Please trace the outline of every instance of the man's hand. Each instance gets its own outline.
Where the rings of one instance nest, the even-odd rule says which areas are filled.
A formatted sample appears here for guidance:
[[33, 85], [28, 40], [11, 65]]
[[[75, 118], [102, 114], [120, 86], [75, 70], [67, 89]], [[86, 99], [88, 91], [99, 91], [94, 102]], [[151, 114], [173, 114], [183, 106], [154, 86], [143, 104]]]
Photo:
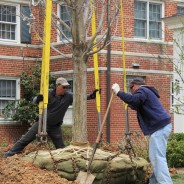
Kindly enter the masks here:
[[36, 103], [39, 104], [39, 102], [43, 101], [43, 95], [40, 94], [37, 96]]
[[118, 84], [116, 83], [112, 85], [112, 89], [115, 94], [117, 95], [117, 94], [120, 90], [120, 88]]
[[98, 90], [100, 94], [101, 90], [100, 88], [100, 90], [96, 89], [90, 94], [90, 98], [93, 99], [97, 98], [96, 97], [96, 92], [98, 92]]

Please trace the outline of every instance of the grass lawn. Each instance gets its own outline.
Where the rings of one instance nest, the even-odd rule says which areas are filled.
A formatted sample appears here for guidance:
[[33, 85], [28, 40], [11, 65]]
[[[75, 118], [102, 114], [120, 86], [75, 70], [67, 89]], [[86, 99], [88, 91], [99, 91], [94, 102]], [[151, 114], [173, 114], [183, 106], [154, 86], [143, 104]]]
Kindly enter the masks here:
[[178, 174], [174, 175], [172, 177], [173, 184], [184, 184], [184, 175]]

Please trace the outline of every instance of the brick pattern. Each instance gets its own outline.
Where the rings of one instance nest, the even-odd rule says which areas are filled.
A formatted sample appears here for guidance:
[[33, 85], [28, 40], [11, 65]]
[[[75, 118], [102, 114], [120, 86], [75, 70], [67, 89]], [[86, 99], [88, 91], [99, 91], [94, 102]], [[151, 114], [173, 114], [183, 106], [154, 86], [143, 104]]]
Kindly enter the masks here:
[[[129, 40], [134, 38], [134, 0], [123, 1], [124, 11], [124, 28], [125, 38], [130, 38], [125, 41], [125, 52], [130, 54], [126, 55], [126, 69], [132, 69], [132, 63], [138, 63], [143, 70], [165, 71], [169, 72], [173, 70], [172, 63], [166, 58], [161, 57], [164, 55], [168, 55], [172, 56], [173, 52], [173, 48], [172, 45], [168, 45], [159, 43], [160, 44], [138, 41], [140, 42]], [[17, 56], [21, 57], [24, 55], [25, 59], [10, 60], [12, 59], [0, 59], [0, 76], [19, 77], [22, 70], [27, 68], [27, 64], [31, 66], [36, 64], [36, 58], [40, 58], [42, 54], [42, 50], [41, 47], [30, 47], [26, 44], [23, 48], [19, 46], [8, 46], [0, 45], [0, 51], [1, 55], [14, 57]], [[155, 86], [159, 90], [161, 98], [160, 99], [169, 113], [170, 107], [170, 82], [172, 79], [172, 75], [163, 73], [153, 74], [148, 72], [146, 73], [137, 73], [138, 69], [133, 72], [127, 72], [127, 75], [136, 75], [145, 76], [147, 84]], [[117, 142], [121, 139], [125, 132], [125, 112], [123, 103], [119, 98], [115, 96], [112, 103], [110, 113], [110, 129], [111, 127], [110, 136], [111, 142]], [[111, 66], [112, 70], [110, 74], [111, 81], [111, 85], [116, 82], [120, 84], [121, 89], [123, 89], [123, 72], [119, 71], [114, 71], [113, 68], [117, 68], [122, 69], [122, 56], [114, 53], [117, 51], [122, 52], [122, 44], [121, 40], [114, 40], [111, 45]], [[97, 126], [98, 124], [95, 100], [87, 101], [87, 119], [88, 137], [90, 142], [94, 142], [97, 135]], [[26, 126], [9, 126], [5, 125], [0, 127], [0, 137], [9, 142], [15, 141], [26, 130]], [[101, 119], [103, 119], [107, 106], [107, 80], [106, 82], [107, 75], [107, 71], [100, 71], [99, 75], [100, 79], [101, 95]], [[52, 59], [50, 65], [50, 72], [58, 71], [73, 70], [73, 64], [71, 59], [64, 58], [60, 59]], [[43, 14], [38, 7], [33, 7], [33, 13], [35, 16], [35, 25], [39, 31], [38, 33], [42, 36], [43, 30]], [[133, 110], [129, 110], [129, 120], [131, 132], [137, 131], [141, 131], [136, 118], [136, 114]], [[165, 7], [165, 16], [169, 16], [176, 13], [177, 3], [164, 1]], [[94, 72], [88, 72], [87, 77], [87, 91], [90, 92], [95, 89], [94, 78]], [[107, 67], [107, 58], [106, 54], [98, 54], [99, 62], [99, 67]], [[31, 31], [32, 35], [32, 44], [40, 46], [42, 43], [38, 40], [38, 36], [34, 31], [33, 27]], [[168, 31], [167, 27], [165, 27], [165, 41], [172, 42], [172, 31]], [[68, 54], [72, 52], [70, 48], [63, 45], [56, 46], [56, 48], [63, 52]], [[121, 18], [119, 14], [118, 18], [119, 20], [116, 36], [121, 37], [122, 33], [120, 21]], [[57, 33], [53, 28], [51, 38], [53, 42], [57, 42]], [[93, 58], [90, 57], [87, 64], [88, 68], [93, 68]], [[107, 128], [105, 125], [103, 133], [103, 139], [106, 140], [106, 132]], [[51, 49], [51, 56], [57, 56], [60, 55]], [[57, 13], [57, 6], [54, 2], [53, 7], [54, 12]], [[68, 74], [63, 77], [72, 77], [72, 74]], [[150, 54], [149, 56], [145, 56], [145, 54]], [[143, 56], [139, 56], [140, 52]], [[29, 61], [27, 58], [33, 59]]]
[[6, 125], [0, 126], [0, 143], [2, 144], [11, 143], [9, 144], [14, 143], [25, 133], [26, 133], [29, 127], [29, 125], [25, 124], [16, 124], [12, 125]]

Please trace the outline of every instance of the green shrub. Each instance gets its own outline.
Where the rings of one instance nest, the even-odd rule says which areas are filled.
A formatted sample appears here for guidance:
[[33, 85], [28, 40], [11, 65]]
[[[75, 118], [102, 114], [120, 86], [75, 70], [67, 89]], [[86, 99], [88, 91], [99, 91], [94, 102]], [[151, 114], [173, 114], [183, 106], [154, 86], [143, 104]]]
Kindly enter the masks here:
[[178, 141], [183, 140], [184, 142], [184, 133], [172, 133], [170, 136], [169, 140], [173, 140], [173, 139]]
[[171, 167], [184, 167], [184, 134], [182, 133], [178, 133], [176, 134], [172, 134], [169, 139], [167, 149], [167, 157], [168, 165]]

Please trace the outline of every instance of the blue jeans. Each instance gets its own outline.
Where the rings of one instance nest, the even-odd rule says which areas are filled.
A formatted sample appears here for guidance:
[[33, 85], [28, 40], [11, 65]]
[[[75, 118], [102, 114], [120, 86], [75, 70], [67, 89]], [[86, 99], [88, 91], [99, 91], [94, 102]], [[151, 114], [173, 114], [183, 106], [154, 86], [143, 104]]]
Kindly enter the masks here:
[[172, 125], [171, 123], [153, 133], [150, 137], [149, 142], [149, 158], [152, 166], [153, 172], [153, 173], [150, 178], [150, 184], [173, 184], [172, 180], [171, 179], [167, 163], [166, 157], [166, 153], [168, 138], [172, 130]]

